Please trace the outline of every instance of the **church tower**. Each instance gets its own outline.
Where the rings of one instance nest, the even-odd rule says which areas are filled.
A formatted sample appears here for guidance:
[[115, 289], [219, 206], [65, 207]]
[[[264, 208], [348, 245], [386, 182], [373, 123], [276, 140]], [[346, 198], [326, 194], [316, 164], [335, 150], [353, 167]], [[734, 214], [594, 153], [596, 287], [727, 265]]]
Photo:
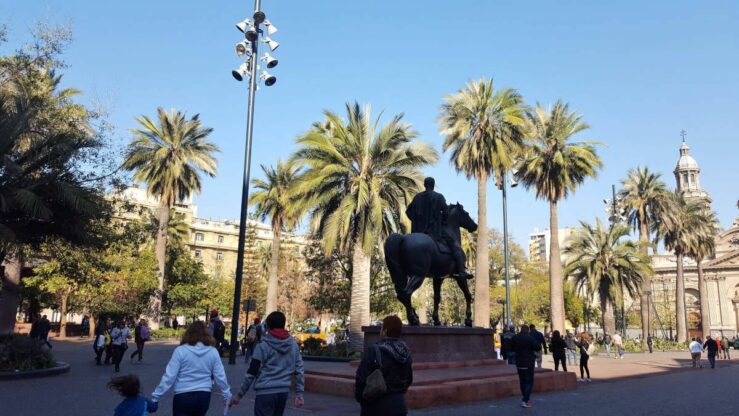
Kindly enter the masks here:
[[674, 173], [677, 184], [677, 189], [683, 192], [686, 197], [695, 198], [706, 198], [710, 204], [711, 199], [707, 192], [701, 189], [700, 182], [700, 169], [696, 161], [690, 154], [690, 149], [685, 140], [685, 135], [682, 131], [683, 141], [679, 149], [680, 155], [675, 168]]

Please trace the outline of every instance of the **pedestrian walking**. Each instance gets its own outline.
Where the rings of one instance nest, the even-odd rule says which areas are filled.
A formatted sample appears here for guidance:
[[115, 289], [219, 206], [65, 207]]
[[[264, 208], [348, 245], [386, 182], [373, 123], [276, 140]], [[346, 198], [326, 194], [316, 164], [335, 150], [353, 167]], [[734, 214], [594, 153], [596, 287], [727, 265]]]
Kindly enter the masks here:
[[216, 342], [203, 322], [197, 321], [191, 324], [183, 336], [181, 343], [174, 351], [159, 384], [152, 394], [152, 400], [158, 402], [170, 389], [174, 388], [173, 408], [172, 412], [173, 416], [205, 416], [210, 404], [212, 387], [214, 383], [220, 388], [226, 406], [230, 401], [232, 396], [220, 355], [214, 347]]
[[522, 400], [521, 407], [528, 408], [534, 407], [530, 400], [530, 396], [533, 389], [534, 382], [535, 360], [535, 353], [540, 349], [539, 345], [529, 333], [529, 326], [523, 325], [519, 333], [513, 337], [512, 344], [512, 349], [515, 353], [516, 364], [522, 396]]
[[613, 342], [612, 338], [609, 334], [605, 333], [603, 339], [603, 344], [606, 351], [606, 355], [610, 358], [611, 357], [611, 353], [612, 343]]
[[[591, 348], [592, 340], [587, 332], [580, 333], [580, 339], [576, 346], [579, 348], [580, 358], [580, 367], [581, 381], [591, 382], [590, 373], [588, 364], [590, 355], [593, 351]], [[587, 374], [587, 378], [585, 378], [585, 374]]]
[[[405, 400], [405, 394], [413, 381], [412, 360], [411, 353], [405, 342], [400, 339], [402, 334], [402, 321], [396, 316], [389, 316], [384, 319], [380, 336], [381, 340], [366, 349], [355, 376], [355, 399], [360, 403], [362, 416], [387, 415], [398, 416], [407, 414], [407, 408]], [[385, 391], [378, 391], [375, 381], [379, 378], [385, 382]]]
[[692, 340], [689, 346], [689, 350], [691, 355], [692, 363], [692, 367], [694, 368], [697, 366], [702, 369], [701, 359], [701, 355], [703, 351], [703, 346], [696, 338], [692, 338]]
[[554, 361], [555, 371], [559, 371], [559, 365], [561, 364], [563, 371], [567, 371], [566, 361], [565, 357], [567, 353], [565, 351], [567, 347], [565, 340], [561, 336], [560, 332], [556, 329], [552, 334], [550, 348]]
[[282, 312], [274, 311], [267, 316], [266, 320], [267, 332], [260, 343], [257, 343], [242, 384], [238, 394], [231, 399], [230, 407], [237, 406], [253, 384], [256, 395], [254, 410], [255, 416], [282, 416], [284, 412], [293, 377], [295, 376], [296, 397], [294, 403], [296, 407], [302, 407], [304, 403], [303, 395], [304, 389], [304, 374], [302, 358], [298, 344], [285, 329], [286, 318]]
[[512, 349], [512, 340], [515, 335], [515, 328], [512, 324], [507, 327], [501, 335], [501, 349], [503, 357], [507, 362], [508, 364], [513, 365], [515, 364], [515, 353]]
[[730, 346], [731, 348], [729, 341], [727, 337], [722, 337], [721, 341], [721, 345], [724, 357], [722, 358], [730, 360]]
[[158, 410], [158, 404], [141, 395], [140, 379], [133, 374], [123, 376], [115, 377], [108, 383], [108, 388], [115, 390], [125, 399], [117, 405], [114, 412], [114, 416], [146, 416]]
[[618, 355], [619, 359], [623, 359], [625, 354], [625, 351], [623, 347], [623, 342], [622, 338], [620, 334], [617, 333], [612, 336], [613, 341], [613, 345], [615, 349], [616, 348]]
[[543, 334], [541, 332], [537, 331], [535, 325], [531, 324], [529, 327], [530, 331], [530, 335], [532, 336], [539, 346], [539, 350], [535, 351], [536, 367], [538, 368], [542, 368], [542, 361], [543, 355], [542, 350], [545, 349], [546, 341]]
[[[44, 315], [39, 319], [32, 325], [31, 332], [31, 338], [40, 340], [52, 350], [52, 346], [49, 341], [49, 333], [51, 329], [51, 324], [46, 315]], [[34, 324], [36, 326], [34, 329]]]
[[576, 365], [578, 362], [578, 356], [577, 351], [576, 340], [573, 334], [567, 329], [565, 340], [566, 345], [567, 361], [568, 365]]
[[210, 322], [208, 326], [208, 330], [213, 338], [215, 339], [216, 343], [215, 347], [219, 351], [219, 355], [224, 349], [228, 349], [225, 340], [225, 326], [220, 318], [219, 313], [216, 309], [213, 309], [210, 314]]
[[102, 365], [101, 358], [106, 349], [106, 340], [109, 344], [110, 338], [108, 333], [108, 329], [104, 321], [100, 320], [97, 325], [95, 329], [93, 347], [95, 354], [95, 361], [98, 366]]
[[248, 363], [253, 353], [256, 346], [261, 340], [264, 332], [263, 327], [261, 323], [260, 318], [257, 317], [249, 327], [246, 332], [245, 341], [245, 348], [244, 352], [245, 356], [245, 362]]
[[81, 323], [81, 332], [80, 337], [89, 337], [90, 333], [89, 334], [90, 328], [90, 323], [88, 315], [84, 315], [82, 320]]
[[719, 347], [717, 342], [709, 335], [708, 335], [705, 342], [703, 346], [707, 353], [708, 360], [710, 364], [712, 369], [715, 368], [715, 362]]
[[171, 325], [174, 330], [176, 331], [179, 327], [179, 323], [177, 319], [177, 317], [173, 317]]
[[648, 335], [647, 340], [647, 344], [649, 351], [650, 354], [653, 353], [653, 339], [651, 335]]
[[134, 339], [137, 349], [131, 354], [130, 358], [131, 362], [137, 354], [138, 356], [138, 362], [142, 361], [144, 347], [146, 342], [150, 340], [150, 331], [147, 324], [146, 320], [141, 319], [134, 329]]
[[723, 350], [720, 336], [718, 336], [713, 340], [716, 342], [718, 349], [716, 356], [716, 359], [721, 359], [722, 357]]
[[117, 326], [110, 331], [111, 345], [111, 350], [113, 357], [113, 363], [115, 367], [115, 372], [120, 372], [120, 364], [125, 353], [128, 348], [127, 342], [131, 337], [130, 329], [124, 324], [124, 321], [119, 321]]

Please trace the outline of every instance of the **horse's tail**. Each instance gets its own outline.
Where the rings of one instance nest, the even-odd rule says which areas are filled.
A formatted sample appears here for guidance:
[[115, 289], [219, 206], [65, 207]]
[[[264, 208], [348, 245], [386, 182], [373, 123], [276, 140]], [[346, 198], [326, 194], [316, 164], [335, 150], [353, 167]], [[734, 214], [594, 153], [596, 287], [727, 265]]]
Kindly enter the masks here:
[[[400, 249], [404, 238], [403, 234], [393, 233], [386, 240], [384, 246], [384, 250], [386, 263], [393, 281], [397, 287], [405, 277], [401, 262], [400, 261]], [[401, 287], [404, 287], [405, 283], [403, 280]]]

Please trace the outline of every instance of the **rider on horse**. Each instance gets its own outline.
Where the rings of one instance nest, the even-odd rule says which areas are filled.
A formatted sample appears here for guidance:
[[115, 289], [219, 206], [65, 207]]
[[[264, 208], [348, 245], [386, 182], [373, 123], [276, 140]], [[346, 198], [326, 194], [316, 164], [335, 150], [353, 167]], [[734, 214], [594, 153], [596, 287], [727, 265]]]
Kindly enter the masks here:
[[463, 250], [459, 242], [451, 236], [443, 232], [443, 226], [446, 220], [448, 209], [445, 199], [442, 194], [434, 191], [435, 181], [432, 177], [427, 177], [424, 181], [425, 191], [416, 195], [406, 210], [406, 214], [412, 223], [411, 233], [425, 233], [438, 242], [443, 241], [450, 248], [455, 264], [455, 268], [456, 272], [454, 276], [470, 279], [474, 277], [465, 270], [466, 258]]

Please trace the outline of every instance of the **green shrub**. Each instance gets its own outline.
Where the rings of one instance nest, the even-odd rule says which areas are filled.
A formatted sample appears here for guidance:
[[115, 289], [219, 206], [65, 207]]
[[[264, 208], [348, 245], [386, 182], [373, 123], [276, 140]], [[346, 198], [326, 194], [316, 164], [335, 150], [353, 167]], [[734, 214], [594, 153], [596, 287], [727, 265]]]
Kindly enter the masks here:
[[353, 357], [353, 354], [348, 351], [348, 343], [345, 341], [341, 341], [334, 344], [325, 345], [320, 339], [311, 337], [305, 340], [302, 351], [304, 355], [337, 358], [348, 358]]
[[53, 358], [50, 351], [44, 348], [44, 341], [31, 339], [26, 335], [15, 334], [13, 335], [0, 338], [0, 371], [25, 371], [49, 368], [55, 367], [56, 363]]
[[173, 339], [171, 338], [181, 339], [185, 332], [185, 328], [172, 329], [174, 328], [162, 328], [160, 329], [151, 331], [151, 335], [153, 339]]

